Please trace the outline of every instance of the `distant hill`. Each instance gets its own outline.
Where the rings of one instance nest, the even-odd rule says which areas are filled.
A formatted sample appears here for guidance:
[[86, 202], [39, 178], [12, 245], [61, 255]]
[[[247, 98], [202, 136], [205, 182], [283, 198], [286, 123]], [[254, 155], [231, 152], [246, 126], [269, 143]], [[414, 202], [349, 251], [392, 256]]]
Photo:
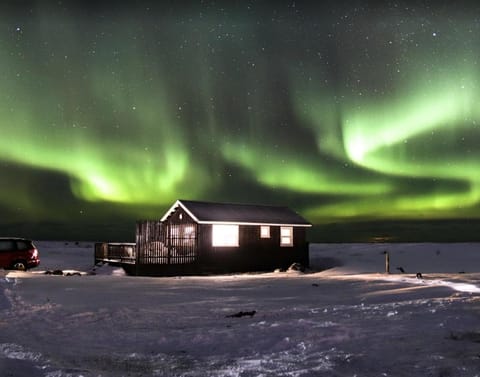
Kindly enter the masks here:
[[462, 219], [458, 220], [418, 220], [420, 221], [410, 220], [353, 222], [345, 223], [336, 223], [320, 225], [314, 225], [309, 231], [308, 238], [310, 242], [322, 243], [323, 242], [358, 242], [476, 242], [480, 241], [480, 219]]
[[44, 223], [22, 223], [0, 224], [0, 236], [16, 236], [28, 238], [35, 240], [46, 240], [59, 241], [63, 240], [82, 241], [101, 241], [124, 242], [135, 242], [135, 222], [123, 222], [104, 224], [95, 224], [59, 223], [52, 222]]

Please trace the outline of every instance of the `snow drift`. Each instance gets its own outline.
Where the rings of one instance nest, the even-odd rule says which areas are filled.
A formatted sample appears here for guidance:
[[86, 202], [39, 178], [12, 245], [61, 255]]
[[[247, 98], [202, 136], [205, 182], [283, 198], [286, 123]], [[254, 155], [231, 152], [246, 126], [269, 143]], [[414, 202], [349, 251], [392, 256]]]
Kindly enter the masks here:
[[[278, 272], [197, 277], [150, 278], [125, 276], [119, 267], [104, 266], [93, 268], [93, 244], [80, 242], [37, 242], [42, 258], [42, 266], [29, 272], [0, 271], [0, 376], [90, 377], [97, 376], [412, 376], [478, 376], [480, 369], [478, 346], [480, 341], [479, 302], [480, 244], [311, 244], [312, 271], [305, 273]], [[384, 250], [389, 251], [392, 274], [385, 274]], [[60, 270], [81, 274], [45, 275], [47, 270]], [[416, 278], [416, 272], [421, 272], [422, 279]]]

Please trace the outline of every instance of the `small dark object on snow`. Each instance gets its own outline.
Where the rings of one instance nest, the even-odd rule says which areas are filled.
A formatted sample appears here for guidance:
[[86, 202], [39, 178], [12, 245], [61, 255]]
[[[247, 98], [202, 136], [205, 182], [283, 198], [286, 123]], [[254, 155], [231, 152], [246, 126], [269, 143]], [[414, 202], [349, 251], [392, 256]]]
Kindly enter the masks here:
[[457, 272], [460, 274], [464, 274], [466, 272], [462, 270], [462, 271]]
[[69, 272], [64, 276], [81, 276], [81, 273], [79, 272]]
[[256, 313], [256, 311], [254, 310], [252, 311], [241, 311], [237, 313], [230, 315], [225, 316], [228, 318], [238, 318], [242, 317], [247, 316], [253, 317]]
[[312, 283], [312, 286], [317, 287], [320, 285], [316, 283]]
[[423, 277], [421, 273], [419, 272], [416, 273], [416, 278], [419, 279], [423, 279]]
[[446, 339], [461, 341], [468, 341], [476, 343], [480, 343], [480, 333], [476, 332], [474, 332], [468, 331], [470, 332], [458, 333], [450, 332], [450, 336]]
[[50, 275], [62, 275], [64, 274], [62, 270], [47, 270], [45, 273], [45, 274]]
[[401, 273], [405, 273], [405, 269], [404, 271], [403, 267], [397, 267], [396, 269], [400, 271]]

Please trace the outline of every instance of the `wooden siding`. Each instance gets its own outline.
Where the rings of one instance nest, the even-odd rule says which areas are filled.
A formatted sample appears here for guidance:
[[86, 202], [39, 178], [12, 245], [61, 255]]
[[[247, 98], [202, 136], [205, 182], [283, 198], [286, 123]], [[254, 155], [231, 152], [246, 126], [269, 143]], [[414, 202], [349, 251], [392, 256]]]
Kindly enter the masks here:
[[305, 240], [306, 233], [304, 227], [293, 227], [293, 246], [280, 246], [280, 226], [270, 226], [270, 238], [260, 238], [260, 226], [254, 225], [241, 225], [239, 228], [239, 247], [212, 247], [212, 225], [201, 225], [199, 231], [199, 248], [201, 251], [201, 264], [204, 271], [236, 272], [241, 271], [272, 271], [277, 268], [282, 269], [286, 269], [293, 263], [297, 262], [307, 267], [308, 265], [308, 245]]
[[137, 223], [136, 244], [136, 265], [129, 268], [128, 273], [139, 275], [153, 275], [160, 276], [190, 274], [226, 273], [237, 272], [260, 271], [272, 271], [278, 268], [285, 269], [296, 262], [308, 267], [308, 245], [305, 239], [306, 235], [306, 227], [292, 227], [293, 233], [293, 246], [280, 246], [280, 226], [270, 226], [270, 238], [261, 238], [260, 231], [260, 225], [239, 225], [239, 246], [227, 247], [212, 247], [212, 224], [197, 224], [183, 208], [179, 207], [162, 222], [158, 220], [152, 221], [142, 221]]

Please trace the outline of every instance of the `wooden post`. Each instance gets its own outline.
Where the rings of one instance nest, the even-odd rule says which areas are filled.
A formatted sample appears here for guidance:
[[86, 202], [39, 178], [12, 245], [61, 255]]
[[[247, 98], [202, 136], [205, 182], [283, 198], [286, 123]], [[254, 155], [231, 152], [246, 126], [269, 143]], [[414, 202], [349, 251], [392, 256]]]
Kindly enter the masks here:
[[390, 274], [390, 260], [388, 251], [384, 251], [385, 257], [385, 272], [386, 274]]

